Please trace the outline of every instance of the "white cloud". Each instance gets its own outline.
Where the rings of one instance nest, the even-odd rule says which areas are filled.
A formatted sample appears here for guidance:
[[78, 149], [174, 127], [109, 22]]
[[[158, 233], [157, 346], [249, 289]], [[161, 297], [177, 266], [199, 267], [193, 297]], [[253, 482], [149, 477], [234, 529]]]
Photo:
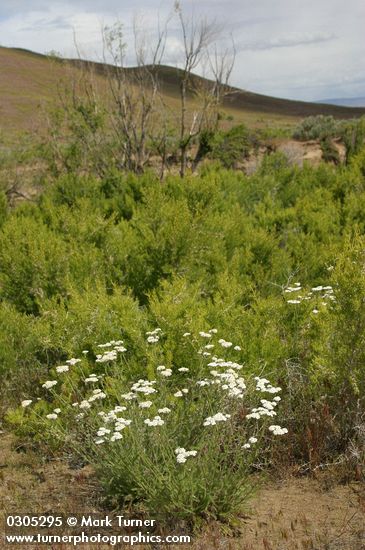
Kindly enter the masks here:
[[237, 43], [237, 49], [241, 51], [244, 50], [250, 50], [254, 51], [259, 50], [264, 50], [276, 48], [284, 48], [314, 44], [330, 41], [336, 38], [334, 34], [322, 32], [312, 33], [302, 33], [298, 32], [296, 33], [289, 33], [286, 35], [277, 36], [267, 40], [262, 40], [254, 42], [242, 43]]

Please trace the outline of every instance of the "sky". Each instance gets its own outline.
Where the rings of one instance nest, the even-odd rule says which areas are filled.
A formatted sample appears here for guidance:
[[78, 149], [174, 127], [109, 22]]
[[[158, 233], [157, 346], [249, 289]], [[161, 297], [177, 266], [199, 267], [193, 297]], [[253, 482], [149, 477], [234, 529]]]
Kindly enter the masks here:
[[[273, 96], [311, 101], [323, 99], [365, 97], [365, 0], [181, 0], [181, 6], [186, 18], [215, 20], [222, 29], [217, 48], [221, 51], [231, 44], [231, 36], [235, 44], [236, 58], [230, 84], [244, 89]], [[133, 21], [136, 17], [147, 43], [153, 43], [154, 31], [169, 17], [168, 34], [164, 63], [178, 66], [182, 50], [181, 36], [176, 15], [172, 17], [174, 1], [165, 0], [0, 0], [0, 45], [25, 48], [42, 53], [55, 51], [67, 57], [75, 56], [75, 38], [81, 55], [90, 59], [101, 60], [102, 54], [101, 28], [122, 21], [126, 44], [133, 44]], [[128, 57], [129, 63], [133, 64], [133, 54], [129, 50]]]

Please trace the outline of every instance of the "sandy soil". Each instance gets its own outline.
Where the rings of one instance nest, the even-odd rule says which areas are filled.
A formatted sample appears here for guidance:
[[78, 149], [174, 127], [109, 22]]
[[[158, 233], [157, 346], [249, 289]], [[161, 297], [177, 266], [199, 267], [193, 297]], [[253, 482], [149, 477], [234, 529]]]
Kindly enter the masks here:
[[[195, 550], [358, 550], [365, 549], [365, 487], [359, 483], [344, 485], [333, 484], [330, 489], [326, 489], [322, 481], [309, 478], [288, 478], [279, 482], [267, 482], [252, 501], [249, 513], [241, 519], [234, 536], [224, 537], [219, 526], [212, 525], [189, 546]], [[86, 512], [91, 513], [103, 512], [97, 484], [90, 468], [72, 469], [63, 461], [57, 460], [41, 463], [33, 451], [17, 447], [14, 438], [3, 433], [0, 437], [0, 511], [7, 513], [57, 513], [61, 514]], [[81, 548], [92, 548], [96, 550], [110, 547], [95, 545], [85, 545]], [[64, 550], [72, 546], [52, 545], [48, 547]], [[6, 548], [1, 537], [0, 548]]]

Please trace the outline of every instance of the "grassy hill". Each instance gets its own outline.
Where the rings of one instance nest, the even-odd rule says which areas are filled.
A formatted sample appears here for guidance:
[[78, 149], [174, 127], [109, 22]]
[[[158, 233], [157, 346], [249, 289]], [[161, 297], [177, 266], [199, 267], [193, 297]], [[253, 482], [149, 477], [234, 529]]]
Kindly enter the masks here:
[[[21, 49], [0, 47], [0, 130], [4, 136], [13, 136], [24, 130], [32, 130], [41, 126], [44, 119], [44, 107], [57, 99], [58, 84], [67, 74], [66, 69], [76, 70], [86, 62], [70, 60], [65, 63], [51, 62], [47, 56]], [[349, 118], [365, 115], [365, 108], [352, 108], [280, 99], [232, 88], [232, 92], [225, 101], [224, 108], [235, 124], [243, 122], [253, 127], [291, 126], [303, 117], [321, 114], [332, 115], [338, 118]], [[179, 86], [181, 72], [176, 68], [160, 66], [160, 75], [164, 94], [171, 107], [177, 107]], [[107, 68], [103, 63], [89, 63], [102, 80]], [[196, 80], [202, 83], [204, 79], [196, 76]]]

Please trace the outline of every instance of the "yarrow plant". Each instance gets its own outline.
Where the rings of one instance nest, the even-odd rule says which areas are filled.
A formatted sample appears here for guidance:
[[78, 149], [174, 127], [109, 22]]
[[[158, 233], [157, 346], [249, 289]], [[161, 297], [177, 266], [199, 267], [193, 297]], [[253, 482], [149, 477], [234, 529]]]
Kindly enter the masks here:
[[[120, 340], [95, 345], [95, 352], [83, 353], [81, 358], [73, 358], [51, 370], [57, 379], [40, 383], [39, 397], [21, 401], [23, 421], [30, 422], [33, 430], [37, 429], [40, 437], [55, 438], [93, 465], [107, 494], [122, 505], [128, 501], [152, 514], [174, 515], [191, 521], [198, 516], [224, 518], [237, 512], [253, 490], [250, 473], [263, 448], [267, 448], [271, 437], [286, 435], [287, 429], [272, 422], [277, 417], [281, 390], [261, 376], [243, 375], [246, 369], [239, 359], [240, 346], [219, 337], [217, 329], [202, 331], [195, 336], [188, 332], [181, 334], [181, 346], [189, 346], [190, 368], [175, 364], [164, 348], [165, 335], [159, 327], [145, 334], [145, 376], [133, 381], [133, 357]], [[223, 352], [229, 356], [218, 356]]]

